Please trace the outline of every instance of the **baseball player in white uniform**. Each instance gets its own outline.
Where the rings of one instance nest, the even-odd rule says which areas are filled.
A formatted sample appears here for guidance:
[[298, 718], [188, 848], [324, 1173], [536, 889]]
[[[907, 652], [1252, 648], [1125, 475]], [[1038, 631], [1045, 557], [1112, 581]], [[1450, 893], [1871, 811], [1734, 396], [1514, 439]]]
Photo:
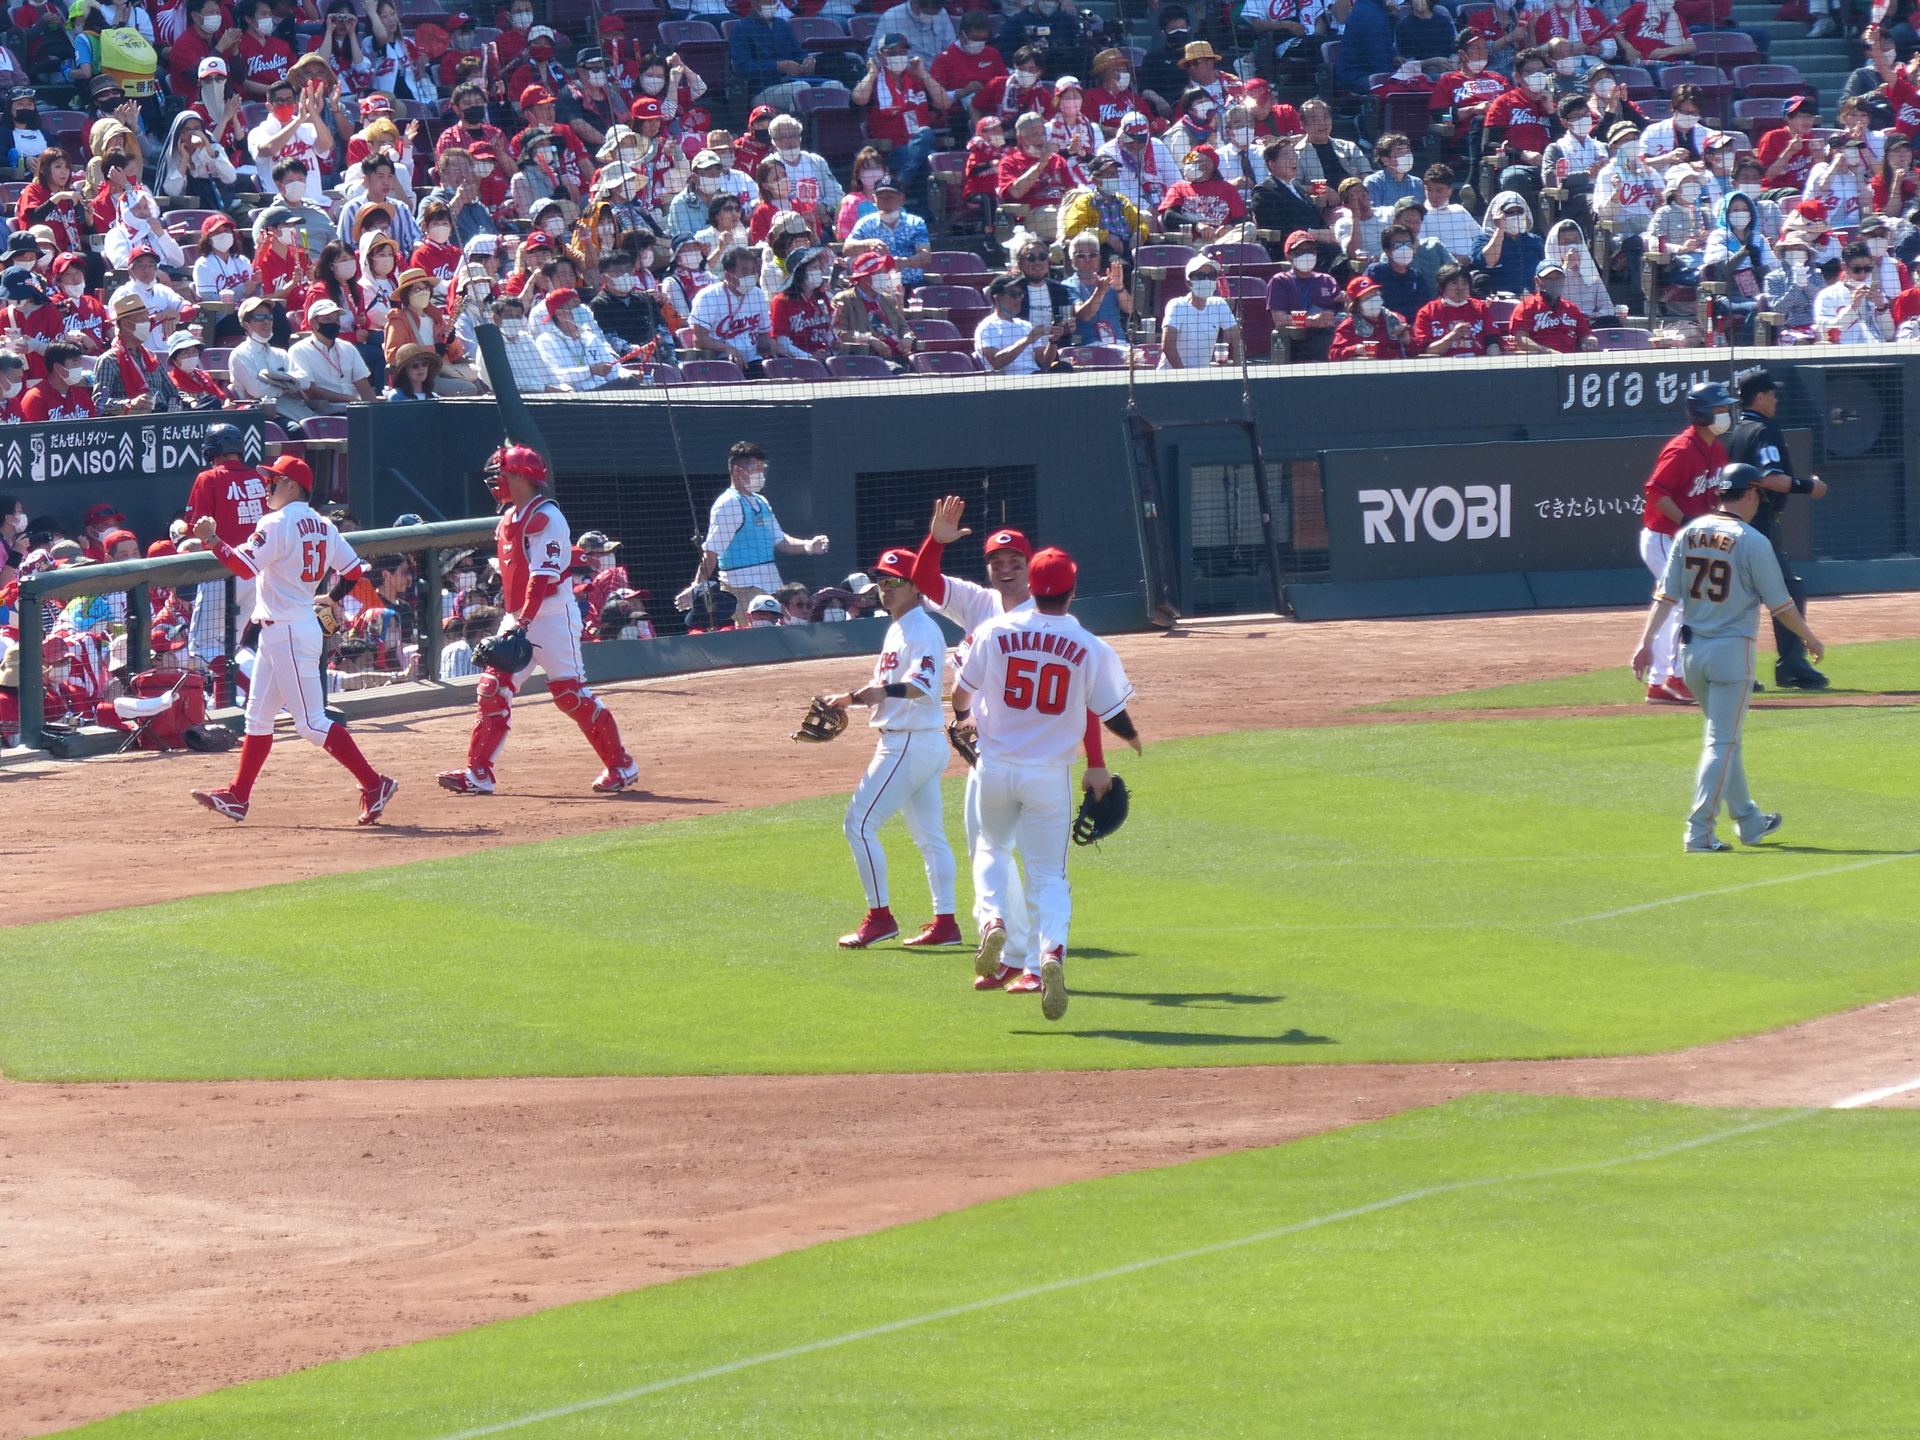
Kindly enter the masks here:
[[[1032, 608], [1028, 569], [1033, 548], [1021, 530], [1003, 527], [988, 534], [983, 547], [990, 586], [984, 587], [960, 577], [946, 575], [941, 568], [945, 547], [973, 533], [959, 524], [966, 504], [960, 496], [949, 496], [937, 501], [928, 534], [915, 561], [914, 580], [926, 605], [955, 622], [965, 632], [951, 659], [956, 676], [965, 659], [978, 626], [1001, 614]], [[1003, 920], [1007, 937], [1000, 964], [994, 974], [975, 976], [974, 989], [984, 991], [1004, 989], [1009, 993], [1039, 993], [1040, 956], [1034, 946], [1021, 874], [1017, 863], [1010, 869]], [[1082, 784], [1104, 792], [1111, 779], [1105, 768], [1101, 728], [1098, 719], [1089, 714], [1084, 740], [1088, 765]], [[978, 848], [978, 771], [968, 768], [963, 801], [963, 820], [969, 856]], [[985, 920], [976, 888], [972, 913], [978, 933]]]
[[[282, 710], [291, 715], [298, 734], [327, 751], [353, 774], [361, 788], [360, 825], [377, 822], [398, 789], [396, 781], [372, 769], [345, 726], [327, 718], [320, 668], [323, 635], [315, 605], [322, 604], [337, 613], [337, 603], [364, 574], [365, 565], [332, 523], [306, 503], [313, 485], [310, 470], [302, 460], [283, 455], [262, 473], [273, 480], [264, 515], [249, 538], [236, 548], [220, 538], [211, 515], [197, 520], [194, 533], [235, 576], [255, 583], [251, 618], [261, 629], [245, 712], [245, 731], [235, 780], [224, 790], [189, 792], [198, 803], [237, 822], [246, 819], [252, 787], [272, 749], [275, 722]], [[324, 600], [317, 599], [316, 587], [331, 570], [340, 578]]]
[[906, 946], [924, 948], [955, 946], [963, 942], [955, 917], [955, 860], [944, 830], [940, 780], [948, 759], [941, 699], [946, 640], [911, 580], [915, 551], [889, 548], [873, 568], [883, 605], [892, 619], [869, 686], [826, 698], [836, 709], [871, 706], [870, 725], [880, 733], [875, 756], [851, 799], [843, 824], [869, 907], [861, 927], [837, 941], [842, 948], [859, 949], [898, 935], [900, 929], [890, 910], [886, 858], [877, 833], [891, 815], [904, 810], [908, 831], [922, 855], [932, 895], [934, 918]]
[[1761, 471], [1748, 464], [1728, 464], [1719, 471], [1716, 509], [1685, 524], [1676, 535], [1632, 664], [1636, 675], [1645, 675], [1653, 663], [1655, 638], [1677, 604], [1682, 615], [1680, 661], [1687, 685], [1702, 706], [1706, 719], [1705, 743], [1683, 847], [1690, 853], [1727, 852], [1734, 847], [1715, 836], [1716, 819], [1723, 799], [1743, 843], [1752, 845], [1781, 828], [1782, 815], [1762, 811], [1750, 794], [1744, 772], [1741, 732], [1753, 689], [1759, 608], [1764, 603], [1778, 622], [1803, 639], [1814, 663], [1825, 653], [1793, 603], [1770, 539], [1750, 524], [1760, 504]]
[[1015, 843], [1026, 859], [1044, 1018], [1057, 1021], [1067, 1009], [1064, 962], [1072, 909], [1065, 864], [1074, 810], [1071, 768], [1089, 710], [1138, 751], [1141, 743], [1125, 708], [1132, 691], [1116, 654], [1068, 613], [1078, 569], [1066, 552], [1051, 547], [1034, 554], [1028, 568], [1034, 608], [1002, 614], [978, 628], [952, 695], [956, 717], [973, 721], [979, 736], [979, 841], [973, 857], [974, 878], [984, 915], [975, 972], [983, 977], [997, 971], [1006, 943], [1005, 919]]
[[456, 794], [491, 795], [495, 787], [494, 762], [510, 731], [512, 698], [537, 666], [545, 673], [555, 708], [575, 721], [605, 767], [591, 787], [596, 794], [615, 794], [638, 786], [639, 770], [623, 743], [616, 719], [585, 684], [580, 612], [565, 578], [573, 552], [566, 520], [545, 490], [551, 478], [545, 460], [529, 446], [505, 445], [492, 456], [490, 482], [495, 498], [506, 507], [496, 537], [502, 576], [502, 602], [507, 611], [499, 633], [522, 628], [532, 646], [533, 661], [515, 673], [488, 666], [476, 689], [478, 711], [465, 768], [441, 773], [437, 783]]

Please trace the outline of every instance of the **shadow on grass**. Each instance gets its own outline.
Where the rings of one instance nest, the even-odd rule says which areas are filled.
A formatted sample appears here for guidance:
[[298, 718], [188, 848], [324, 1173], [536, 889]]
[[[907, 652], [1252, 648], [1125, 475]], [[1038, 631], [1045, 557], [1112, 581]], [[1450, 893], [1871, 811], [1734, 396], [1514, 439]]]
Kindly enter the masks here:
[[1074, 946], [1071, 950], [1071, 957], [1075, 959], [1137, 958], [1137, 952], [1121, 951], [1099, 948]]
[[1229, 992], [1113, 992], [1076, 988], [1071, 992], [1077, 996], [1142, 1001], [1158, 1007], [1182, 1008], [1192, 1005], [1211, 1003], [1218, 1005], [1267, 1005], [1281, 1002], [1286, 997], [1277, 995], [1254, 995]]
[[1766, 849], [1781, 853], [1825, 855], [1882, 855], [1895, 856], [1920, 854], [1911, 848], [1850, 848], [1779, 844], [1766, 846]]
[[1145, 1045], [1167, 1047], [1333, 1045], [1339, 1043], [1330, 1037], [1311, 1035], [1296, 1028], [1278, 1036], [1262, 1036], [1196, 1032], [1104, 1029], [1090, 1030], [1017, 1030], [1009, 1033], [1021, 1036], [1118, 1040]]

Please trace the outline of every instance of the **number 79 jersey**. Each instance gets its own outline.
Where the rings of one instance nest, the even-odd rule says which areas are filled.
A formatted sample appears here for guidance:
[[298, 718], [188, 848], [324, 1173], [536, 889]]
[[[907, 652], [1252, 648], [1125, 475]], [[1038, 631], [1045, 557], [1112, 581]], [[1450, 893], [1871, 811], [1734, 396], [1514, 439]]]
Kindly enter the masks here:
[[976, 630], [958, 681], [977, 697], [974, 711], [982, 757], [1014, 763], [1070, 766], [1086, 733], [1086, 712], [1091, 709], [1103, 722], [1124, 709], [1133, 692], [1116, 653], [1071, 616], [1021, 609], [992, 618]]
[[306, 501], [295, 501], [264, 516], [251, 535], [235, 552], [256, 572], [255, 602], [251, 620], [291, 623], [303, 620], [315, 623], [313, 605], [317, 587], [331, 570], [347, 575], [363, 568], [362, 562], [330, 520], [316, 512]]
[[1732, 515], [1714, 513], [1689, 521], [1676, 535], [1659, 588], [1659, 596], [1679, 603], [1683, 620], [1696, 640], [1736, 637], [1754, 639], [1758, 632], [1758, 607], [1764, 602], [1771, 610], [1791, 601], [1772, 543], [1760, 532]]

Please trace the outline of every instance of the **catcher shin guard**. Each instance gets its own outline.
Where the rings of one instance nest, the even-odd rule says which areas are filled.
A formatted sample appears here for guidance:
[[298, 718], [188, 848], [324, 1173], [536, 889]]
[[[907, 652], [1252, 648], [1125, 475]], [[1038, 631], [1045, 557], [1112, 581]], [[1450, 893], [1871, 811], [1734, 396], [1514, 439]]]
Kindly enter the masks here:
[[381, 785], [382, 777], [368, 762], [345, 726], [336, 722], [328, 730], [322, 747], [350, 772], [363, 788], [371, 790]]
[[633, 762], [624, 748], [616, 720], [580, 680], [561, 680], [548, 683], [556, 707], [573, 719], [608, 769], [617, 772], [632, 767]]
[[513, 692], [511, 678], [492, 670], [484, 672], [477, 688], [478, 714], [469, 744], [468, 768], [477, 775], [490, 779], [493, 774], [493, 762], [506, 740], [511, 727], [511, 699]]

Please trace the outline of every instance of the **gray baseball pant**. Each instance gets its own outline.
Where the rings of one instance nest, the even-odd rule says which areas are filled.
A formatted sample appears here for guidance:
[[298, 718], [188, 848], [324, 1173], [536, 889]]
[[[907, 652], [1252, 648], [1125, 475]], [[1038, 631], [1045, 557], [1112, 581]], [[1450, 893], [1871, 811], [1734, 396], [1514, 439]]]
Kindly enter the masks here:
[[1758, 838], [1762, 812], [1749, 793], [1742, 760], [1742, 726], [1751, 700], [1756, 648], [1756, 640], [1740, 636], [1685, 641], [1680, 650], [1683, 678], [1704, 711], [1706, 726], [1704, 744], [1687, 831], [1687, 844], [1700, 844], [1713, 836], [1717, 815], [1723, 800], [1743, 839]]

